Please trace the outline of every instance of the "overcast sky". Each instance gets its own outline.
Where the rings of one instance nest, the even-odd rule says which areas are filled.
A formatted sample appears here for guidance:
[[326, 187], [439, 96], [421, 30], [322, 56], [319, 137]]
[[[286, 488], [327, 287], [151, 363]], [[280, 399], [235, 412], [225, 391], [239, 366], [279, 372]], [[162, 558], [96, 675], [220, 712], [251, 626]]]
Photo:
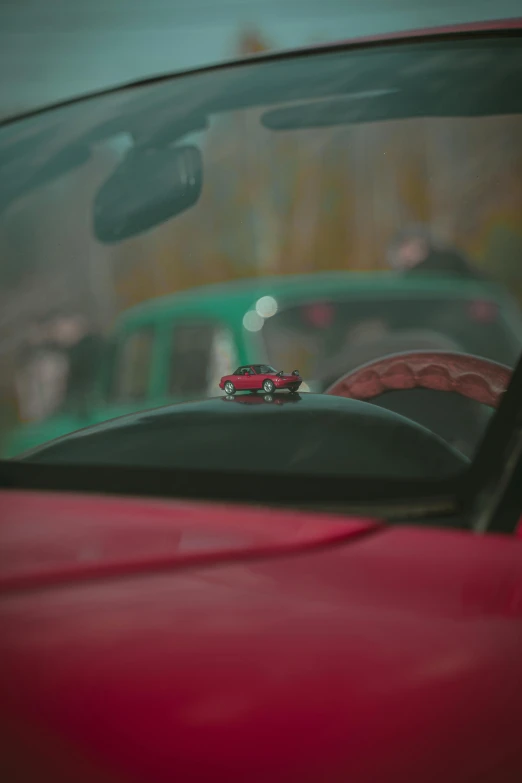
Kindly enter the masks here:
[[215, 62], [234, 55], [239, 30], [251, 27], [259, 27], [274, 48], [285, 48], [320, 40], [336, 40], [361, 35], [427, 26], [497, 18], [507, 18], [522, 15], [522, 0], [349, 0], [0, 0], [0, 117], [82, 93], [143, 77]]

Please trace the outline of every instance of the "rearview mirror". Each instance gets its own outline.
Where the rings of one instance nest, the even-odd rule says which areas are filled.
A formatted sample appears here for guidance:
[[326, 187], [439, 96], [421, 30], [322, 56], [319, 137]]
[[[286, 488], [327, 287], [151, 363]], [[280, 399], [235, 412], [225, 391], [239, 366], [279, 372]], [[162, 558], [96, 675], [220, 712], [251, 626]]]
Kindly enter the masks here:
[[96, 238], [105, 243], [117, 242], [140, 234], [163, 223], [193, 206], [198, 200], [202, 191], [203, 173], [202, 157], [198, 148], [191, 145], [157, 149], [141, 148], [133, 149], [100, 188], [94, 200], [93, 225]]

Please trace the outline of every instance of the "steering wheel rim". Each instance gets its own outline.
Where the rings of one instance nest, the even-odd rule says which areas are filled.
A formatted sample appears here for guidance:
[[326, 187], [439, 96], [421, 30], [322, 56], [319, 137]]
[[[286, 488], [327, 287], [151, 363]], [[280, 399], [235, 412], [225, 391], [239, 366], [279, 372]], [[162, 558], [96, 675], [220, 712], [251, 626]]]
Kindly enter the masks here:
[[394, 354], [367, 363], [349, 372], [337, 380], [326, 390], [325, 394], [366, 401], [371, 400], [388, 391], [403, 390], [418, 388], [455, 392], [465, 397], [493, 408], [497, 408], [511, 380], [512, 371], [509, 367], [491, 360], [463, 353], [433, 350], [435, 351], [411, 351]]

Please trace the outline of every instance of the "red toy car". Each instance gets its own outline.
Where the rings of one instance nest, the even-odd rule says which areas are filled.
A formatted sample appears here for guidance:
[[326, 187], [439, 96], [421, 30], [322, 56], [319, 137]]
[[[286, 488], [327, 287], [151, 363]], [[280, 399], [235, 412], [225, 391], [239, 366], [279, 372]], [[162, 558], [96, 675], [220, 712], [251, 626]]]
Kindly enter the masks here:
[[268, 364], [240, 365], [233, 374], [222, 377], [219, 386], [229, 395], [234, 395], [238, 390], [257, 391], [262, 390], [269, 395], [276, 390], [287, 389], [291, 392], [296, 392], [303, 381], [297, 369], [290, 374], [286, 374], [282, 371], [278, 371]]

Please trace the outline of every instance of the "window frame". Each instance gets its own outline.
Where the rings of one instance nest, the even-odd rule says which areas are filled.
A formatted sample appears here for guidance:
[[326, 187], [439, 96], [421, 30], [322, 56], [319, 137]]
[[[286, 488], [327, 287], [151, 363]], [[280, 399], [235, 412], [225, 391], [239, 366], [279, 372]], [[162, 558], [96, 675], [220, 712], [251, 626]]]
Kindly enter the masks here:
[[[158, 339], [156, 326], [152, 323], [140, 323], [126, 330], [118, 337], [113, 350], [113, 363], [110, 369], [110, 381], [108, 385], [107, 402], [112, 405], [124, 405], [145, 402], [151, 398], [155, 364], [155, 356]], [[116, 386], [118, 382], [118, 377], [125, 359], [124, 353], [127, 345], [138, 336], [143, 334], [150, 335], [150, 340], [147, 373], [148, 377], [144, 393], [138, 397], [122, 396]]]
[[[207, 361], [207, 377], [204, 392], [191, 392], [189, 397], [172, 390], [173, 361], [176, 343], [176, 333], [185, 327], [206, 327], [212, 334], [212, 340], [210, 346], [208, 359], [212, 359], [213, 341], [216, 335], [222, 332], [227, 333], [230, 343], [233, 347], [234, 358], [236, 362], [239, 349], [234, 332], [225, 320], [214, 317], [207, 317], [191, 316], [185, 314], [170, 320], [164, 327], [166, 331], [165, 342], [169, 359], [164, 371], [163, 386], [165, 395], [168, 400], [190, 399], [207, 398], [210, 387], [211, 370]], [[225, 374], [235, 374], [233, 371]]]

